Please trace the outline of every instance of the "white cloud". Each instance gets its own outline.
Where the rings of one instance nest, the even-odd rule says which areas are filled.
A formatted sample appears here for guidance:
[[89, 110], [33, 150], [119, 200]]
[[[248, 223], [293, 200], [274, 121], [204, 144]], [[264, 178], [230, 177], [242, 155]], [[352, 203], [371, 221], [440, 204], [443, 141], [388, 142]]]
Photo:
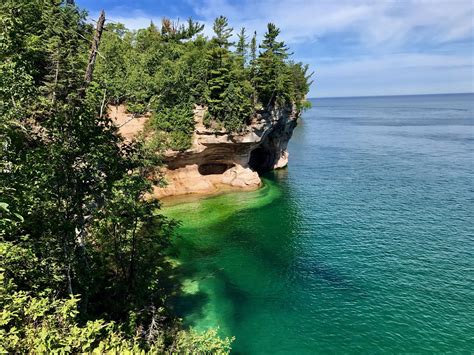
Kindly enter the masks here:
[[145, 28], [149, 26], [152, 21], [156, 24], [161, 23], [161, 17], [154, 16], [150, 14], [147, 14], [143, 11], [138, 9], [127, 13], [123, 13], [123, 11], [112, 10], [106, 12], [106, 22], [117, 22], [123, 24], [127, 28], [131, 30], [135, 30]]
[[[290, 43], [312, 40], [329, 34], [349, 31], [358, 36], [361, 42], [368, 46], [378, 46], [383, 43], [402, 45], [406, 42], [419, 42], [440, 43], [448, 41], [456, 41], [474, 37], [474, 6], [471, 0], [412, 0], [398, 1], [376, 0], [331, 1], [285, 0], [265, 0], [257, 1], [245, 0], [238, 5], [229, 0], [187, 0], [190, 6], [210, 30], [213, 19], [221, 14], [228, 17], [232, 26], [237, 29], [243, 26], [263, 34], [267, 22], [274, 22], [281, 28], [283, 37]], [[155, 15], [145, 13], [139, 9], [127, 13], [111, 11], [107, 16], [114, 21], [123, 23], [132, 30], [148, 26], [151, 20], [159, 23], [161, 19]]]
[[[216, 16], [225, 15], [236, 30], [242, 26], [251, 31], [256, 30], [262, 36], [268, 22], [274, 22], [281, 30], [281, 38], [294, 47], [298, 47], [296, 58], [308, 63], [317, 75], [311, 95], [328, 96], [384, 94], [434, 92], [452, 92], [473, 91], [474, 13], [474, 3], [470, 0], [319, 0], [245, 0], [237, 2], [229, 0], [185, 0], [199, 20], [206, 25], [205, 34], [212, 35], [212, 22]], [[156, 24], [161, 21], [161, 17], [138, 10], [130, 12], [108, 11], [108, 18], [125, 24], [128, 28], [135, 29], [147, 27], [152, 19]], [[315, 55], [305, 59], [314, 48], [320, 48], [316, 42], [324, 38], [329, 49], [317, 50]]]
[[471, 56], [454, 54], [448, 55], [404, 53], [396, 53], [377, 56], [369, 56], [347, 60], [318, 60], [318, 58], [308, 58], [308, 62], [316, 69], [315, 85], [310, 93], [309, 97], [332, 96], [342, 96], [387, 95], [399, 95], [406, 94], [474, 92], [474, 74]]
[[197, 14], [208, 21], [222, 14], [226, 15], [235, 27], [245, 26], [262, 32], [267, 22], [271, 21], [277, 23], [282, 30], [282, 34], [289, 43], [308, 40], [329, 34], [347, 31], [355, 33], [368, 45], [378, 45], [387, 41], [403, 42], [409, 40], [430, 41], [453, 41], [473, 37], [474, 25], [472, 20], [474, 15], [474, 6], [471, 0], [435, 0], [429, 1], [411, 0], [399, 1], [367, 0], [339, 1], [277, 0], [245, 1], [237, 6], [228, 0], [195, 0], [190, 2]]

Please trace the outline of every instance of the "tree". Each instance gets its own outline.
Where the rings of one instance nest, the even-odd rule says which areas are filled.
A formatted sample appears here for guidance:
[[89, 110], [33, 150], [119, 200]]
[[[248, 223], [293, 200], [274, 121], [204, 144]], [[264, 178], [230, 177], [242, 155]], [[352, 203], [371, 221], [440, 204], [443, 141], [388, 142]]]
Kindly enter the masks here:
[[217, 117], [218, 113], [222, 111], [223, 93], [229, 84], [232, 62], [228, 48], [234, 44], [229, 42], [233, 29], [228, 26], [227, 17], [221, 16], [215, 19], [213, 27], [216, 36], [212, 38], [212, 46], [208, 52], [208, 63], [209, 67], [208, 84], [208, 94], [207, 103], [209, 107], [209, 111], [213, 117]]
[[287, 48], [284, 42], [276, 40], [280, 30], [274, 24], [269, 23], [261, 45], [259, 47], [263, 49], [258, 58], [258, 72], [256, 84], [258, 96], [264, 107], [268, 108], [272, 106], [275, 102], [281, 105], [287, 105], [291, 99], [287, 88], [291, 83], [291, 79], [288, 68], [285, 61], [288, 56]]
[[187, 25], [180, 25], [179, 22], [175, 22], [168, 18], [163, 18], [162, 21], [161, 33], [163, 40], [168, 41], [168, 40], [177, 41], [185, 40], [190, 39], [199, 34], [204, 29], [204, 25], [192, 20], [192, 18], [188, 18]]
[[245, 27], [242, 27], [238, 35], [238, 41], [236, 46], [236, 50], [235, 52], [241, 63], [242, 68], [245, 66], [247, 54], [248, 45], [247, 42], [247, 37], [245, 33]]
[[219, 16], [219, 17], [215, 19], [213, 26], [214, 34], [215, 32], [215, 37], [213, 37], [213, 40], [220, 48], [227, 49], [235, 44], [233, 42], [229, 42], [229, 39], [232, 35], [233, 28], [229, 27], [227, 18], [223, 16]]
[[102, 56], [99, 56], [95, 70], [95, 79], [105, 91], [106, 97], [106, 102], [117, 105], [126, 99], [131, 98], [131, 95], [124, 91], [128, 84], [129, 69], [128, 60], [128, 56], [133, 55], [132, 50], [132, 44], [130, 43], [131, 35], [127, 29], [123, 25], [111, 23], [106, 26], [106, 30], [103, 34], [100, 52]]
[[185, 30], [185, 39], [190, 39], [202, 32], [204, 29], [204, 25], [192, 20], [192, 18], [189, 18], [188, 21], [187, 27]]
[[308, 73], [309, 67], [307, 64], [290, 62], [288, 65], [290, 69], [292, 81], [292, 90], [293, 88], [292, 96], [292, 100], [295, 102], [299, 109], [303, 109], [308, 107], [306, 99], [306, 95], [312, 82], [311, 79], [313, 73]]
[[272, 54], [281, 60], [287, 59], [288, 55], [288, 48], [283, 41], [277, 41], [277, 38], [280, 33], [280, 29], [276, 27], [273, 23], [268, 23], [267, 27], [267, 31], [264, 36], [264, 38], [260, 46], [264, 51], [260, 54], [264, 55], [268, 55]]
[[218, 117], [221, 121], [226, 129], [230, 131], [240, 131], [252, 113], [252, 104], [249, 93], [249, 87], [233, 85], [232, 81], [223, 93], [222, 111]]
[[252, 88], [252, 99], [253, 107], [255, 108], [257, 104], [257, 90], [256, 86], [257, 70], [257, 42], [256, 38], [257, 34], [256, 31], [255, 31], [250, 42], [250, 80]]

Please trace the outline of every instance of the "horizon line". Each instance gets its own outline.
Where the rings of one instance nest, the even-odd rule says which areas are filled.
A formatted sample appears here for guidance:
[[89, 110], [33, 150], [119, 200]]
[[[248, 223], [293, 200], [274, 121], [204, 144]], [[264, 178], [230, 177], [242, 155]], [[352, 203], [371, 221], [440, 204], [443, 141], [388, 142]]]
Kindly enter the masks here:
[[323, 99], [356, 98], [364, 98], [385, 97], [395, 97], [416, 96], [426, 96], [447, 95], [459, 95], [474, 94], [474, 92], [458, 92], [454, 93], [437, 93], [415, 94], [404, 94], [382, 95], [369, 95], [347, 96], [335, 96], [313, 97], [308, 97], [308, 99]]

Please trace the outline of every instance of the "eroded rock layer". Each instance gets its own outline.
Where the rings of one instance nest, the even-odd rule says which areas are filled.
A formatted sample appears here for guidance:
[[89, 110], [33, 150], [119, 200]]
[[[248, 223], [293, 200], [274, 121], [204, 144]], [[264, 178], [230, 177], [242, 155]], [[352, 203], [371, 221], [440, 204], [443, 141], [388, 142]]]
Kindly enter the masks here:
[[[164, 155], [164, 166], [161, 171], [166, 181], [166, 187], [154, 187], [154, 196], [158, 198], [188, 194], [212, 194], [231, 189], [239, 189], [252, 190], [257, 189], [262, 183], [259, 174], [273, 169], [285, 167], [288, 162], [287, 146], [297, 122], [299, 114], [294, 107], [286, 108], [275, 108], [269, 112], [259, 113], [242, 133], [232, 133], [207, 127], [202, 123], [206, 108], [198, 106], [195, 109], [195, 131], [193, 135], [191, 148], [183, 152], [167, 151]], [[120, 130], [128, 139], [131, 133], [127, 125], [131, 122], [135, 125], [133, 129], [137, 132], [142, 129], [143, 125], [147, 118], [135, 118], [139, 123], [135, 122], [131, 115], [126, 115], [122, 107], [108, 110], [111, 117], [118, 123], [122, 124]]]
[[171, 196], [191, 193], [210, 194], [231, 188], [236, 188], [250, 190], [256, 189], [262, 185], [259, 173], [286, 166], [288, 162], [287, 144], [297, 123], [298, 114], [294, 108], [276, 108], [269, 112], [258, 114], [251, 124], [242, 133], [234, 134], [205, 127], [203, 123], [205, 108], [197, 106], [195, 113], [196, 127], [192, 142], [192, 147], [184, 152], [166, 152], [165, 157], [166, 168], [162, 169], [168, 185], [163, 188], [155, 187], [155, 196], [160, 197]]

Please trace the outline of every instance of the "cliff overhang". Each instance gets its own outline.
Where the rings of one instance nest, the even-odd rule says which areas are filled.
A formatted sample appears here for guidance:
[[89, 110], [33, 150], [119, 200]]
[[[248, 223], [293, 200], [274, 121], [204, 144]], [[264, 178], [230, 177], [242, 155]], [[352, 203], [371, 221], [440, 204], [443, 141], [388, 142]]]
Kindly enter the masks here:
[[[164, 166], [160, 169], [166, 183], [164, 187], [155, 185], [153, 195], [157, 198], [190, 194], [213, 194], [233, 189], [250, 190], [258, 189], [262, 184], [260, 174], [274, 169], [286, 167], [288, 160], [287, 146], [299, 117], [299, 112], [295, 106], [279, 107], [275, 106], [270, 110], [257, 112], [251, 123], [247, 125], [243, 131], [234, 133], [207, 127], [202, 123], [207, 109], [202, 106], [196, 106], [194, 110], [195, 128], [192, 138], [192, 146], [185, 151], [166, 151], [163, 155]], [[108, 112], [116, 122], [128, 121], [126, 119], [118, 120], [113, 108]]]
[[268, 111], [258, 112], [253, 120], [241, 133], [231, 133], [206, 127], [203, 123], [206, 107], [196, 106], [195, 111], [195, 131], [193, 135], [191, 148], [183, 152], [168, 151], [164, 156], [165, 167], [162, 171], [168, 184], [164, 187], [156, 187], [154, 193], [158, 197], [162, 197], [194, 193], [205, 194], [211, 194], [227, 189], [234, 189], [254, 190], [261, 186], [260, 174], [277, 168], [285, 167], [288, 162], [287, 145], [297, 124], [299, 114], [294, 106], [281, 108], [275, 107]]

